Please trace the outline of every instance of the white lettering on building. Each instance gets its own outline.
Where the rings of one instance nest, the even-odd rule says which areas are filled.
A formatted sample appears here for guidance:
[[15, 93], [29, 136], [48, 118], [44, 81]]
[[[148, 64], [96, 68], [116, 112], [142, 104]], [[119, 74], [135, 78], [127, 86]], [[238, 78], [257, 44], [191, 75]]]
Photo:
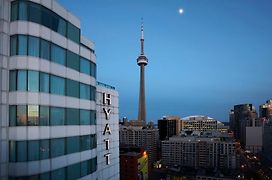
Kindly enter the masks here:
[[[112, 100], [111, 98], [111, 94], [109, 94], [103, 93], [103, 105], [107, 106], [111, 105]], [[103, 108], [103, 110], [105, 114], [105, 118], [108, 122], [110, 120], [110, 116], [111, 110], [110, 108]], [[111, 135], [111, 131], [109, 123], [106, 123], [103, 133], [103, 135], [107, 135], [105, 134]], [[106, 150], [110, 150], [110, 141], [107, 137], [107, 139], [104, 139], [105, 145]], [[110, 163], [110, 159], [111, 153], [108, 153], [103, 156], [106, 158], [106, 164], [109, 165]]]

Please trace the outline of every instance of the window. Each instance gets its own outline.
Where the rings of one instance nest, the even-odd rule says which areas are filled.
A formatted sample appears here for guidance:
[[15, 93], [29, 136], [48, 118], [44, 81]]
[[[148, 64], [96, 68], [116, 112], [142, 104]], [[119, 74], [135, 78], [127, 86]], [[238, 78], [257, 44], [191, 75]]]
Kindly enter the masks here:
[[39, 125], [42, 126], [48, 126], [49, 124], [49, 107], [41, 106], [40, 105], [39, 114], [40, 112], [39, 117], [40, 118]]
[[76, 54], [72, 52], [67, 50], [67, 67], [74, 69], [78, 71], [79, 71], [79, 56]]
[[17, 85], [17, 90], [26, 91], [27, 87], [26, 88], [27, 84], [26, 86], [27, 76], [27, 71], [23, 70], [18, 70]]
[[96, 124], [96, 111], [92, 110], [91, 113], [91, 123], [89, 124], [94, 125]]
[[12, 56], [17, 54], [17, 36], [15, 35], [13, 36], [11, 36], [10, 43], [10, 55]]
[[50, 172], [45, 173], [41, 174], [40, 175], [40, 180], [49, 180], [50, 178]]
[[64, 138], [60, 138], [56, 139], [51, 139], [50, 148], [51, 155], [52, 159], [54, 157], [60, 156], [65, 154], [65, 145]]
[[28, 3], [29, 15], [28, 14], [29, 21], [33, 22], [38, 23], [40, 24], [41, 20], [41, 14], [40, 5], [33, 3]]
[[87, 173], [91, 170], [90, 169], [88, 161], [83, 161], [85, 162], [81, 162], [81, 175], [82, 177], [87, 175], [90, 173]]
[[39, 91], [39, 72], [35, 71], [28, 71], [28, 91], [37, 92]]
[[80, 142], [79, 137], [80, 136], [75, 136], [77, 137], [67, 137], [67, 145], [66, 143], [67, 147], [67, 154], [78, 152], [79, 152], [79, 147], [80, 149], [79, 144], [79, 140]]
[[80, 72], [83, 73], [90, 75], [91, 75], [91, 72], [90, 67], [91, 69], [90, 65], [90, 61], [88, 61], [88, 60], [84, 58], [80, 58]]
[[41, 140], [40, 143], [40, 149], [39, 147], [40, 153], [40, 157], [41, 161], [43, 159], [48, 159], [49, 157], [49, 150], [50, 152], [49, 145], [49, 140]]
[[16, 91], [16, 71], [10, 71], [9, 78], [9, 90], [12, 91]]
[[65, 95], [65, 79], [60, 77], [54, 76], [52, 74], [50, 82], [50, 92], [53, 94]]
[[79, 110], [77, 109], [67, 108], [66, 111], [67, 118], [66, 119], [66, 124], [69, 125], [79, 125]]
[[18, 2], [12, 2], [11, 5], [11, 21], [13, 21], [17, 20], [18, 16]]
[[11, 105], [10, 107], [9, 105], [9, 126], [16, 126], [16, 106], [15, 105]]
[[81, 136], [80, 139], [81, 143], [80, 141], [81, 145], [81, 151], [89, 150], [90, 148], [91, 139], [90, 141], [90, 135], [85, 135], [87, 136]]
[[57, 32], [63, 35], [64, 36], [66, 36], [66, 23], [67, 25], [66, 21], [61, 18], [59, 18], [59, 24], [57, 30]]
[[66, 88], [66, 95], [69, 96], [75, 97], [79, 97], [79, 82], [67, 79], [66, 80], [67, 85]]
[[41, 39], [40, 51], [41, 51], [40, 53], [40, 57], [44, 59], [50, 60], [50, 43], [48, 41], [44, 40]]
[[66, 36], [66, 21], [65, 21], [57, 15], [55, 14], [51, 14], [52, 28], [52, 30], [61, 34], [64, 36]]
[[17, 162], [22, 162], [27, 161], [27, 145], [26, 141], [17, 141], [17, 148], [16, 146], [17, 150], [16, 150], [17, 152]]
[[66, 64], [65, 61], [66, 55], [65, 55], [66, 53], [64, 49], [56, 45], [52, 44], [51, 47], [51, 60], [56, 63], [64, 65]]
[[96, 77], [96, 64], [92, 62], [91, 63], [91, 77], [92, 75], [95, 79]]
[[12, 162], [16, 162], [16, 142], [14, 141], [10, 141], [9, 144], [9, 161]]
[[80, 175], [80, 163], [76, 163], [78, 164], [71, 165], [67, 167], [67, 176], [68, 180], [80, 179], [78, 178], [82, 177]]
[[15, 123], [19, 126], [26, 126], [27, 124], [27, 109], [26, 107], [28, 106], [24, 105], [18, 105], [17, 108], [17, 123]]
[[89, 125], [90, 123], [90, 119], [91, 115], [90, 117], [90, 111], [86, 110], [80, 110], [80, 124], [83, 125]]
[[90, 100], [95, 100], [96, 98], [96, 88], [92, 86], [91, 86], [90, 90], [91, 88], [90, 93], [91, 93], [90, 96]]
[[39, 47], [40, 39], [36, 37], [30, 36], [28, 38], [28, 55], [32, 56], [39, 57]]
[[62, 169], [58, 169], [51, 172], [51, 180], [65, 180], [66, 178], [65, 168], [60, 168]]
[[52, 107], [50, 113], [50, 125], [64, 125], [65, 115], [65, 109], [63, 108]]
[[92, 173], [96, 171], [97, 169], [97, 158], [94, 158], [90, 160], [90, 167], [91, 165], [90, 173]]
[[18, 38], [18, 50], [17, 54], [20, 55], [27, 55], [27, 36], [23, 35], [19, 35]]
[[79, 28], [78, 28], [70, 23], [68, 21], [67, 25], [68, 23], [67, 33], [67, 37], [73, 41], [77, 43], [81, 42], [80, 41], [80, 32]]
[[90, 86], [85, 84], [80, 83], [80, 98], [83, 99], [88, 99], [89, 101], [90, 97]]
[[40, 83], [39, 81], [40, 85], [40, 92], [50, 93], [49, 92], [49, 75], [45, 73], [40, 72]]
[[31, 140], [33, 141], [29, 141], [28, 144], [28, 161], [32, 161], [39, 160], [39, 141], [37, 140]]
[[24, 1], [19, 1], [19, 20], [27, 20], [27, 3]]
[[28, 114], [27, 112], [28, 116], [28, 125], [31, 126], [36, 126], [38, 125], [39, 113], [39, 106], [35, 105], [28, 105]]
[[96, 136], [97, 135], [94, 134], [90, 135], [90, 141], [91, 139], [90, 144], [90, 148], [92, 149], [96, 147]]
[[45, 8], [40, 8], [42, 9], [41, 12], [41, 21], [42, 25], [47, 26], [45, 27], [51, 28], [51, 21], [52, 17], [51, 19], [51, 14], [50, 10], [49, 10]]

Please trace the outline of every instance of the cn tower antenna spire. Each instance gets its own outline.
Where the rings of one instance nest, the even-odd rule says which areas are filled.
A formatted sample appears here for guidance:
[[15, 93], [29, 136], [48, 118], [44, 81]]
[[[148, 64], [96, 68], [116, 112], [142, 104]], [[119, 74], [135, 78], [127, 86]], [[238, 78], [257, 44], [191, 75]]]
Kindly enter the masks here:
[[143, 18], [141, 18], [141, 55], [144, 55], [144, 27]]

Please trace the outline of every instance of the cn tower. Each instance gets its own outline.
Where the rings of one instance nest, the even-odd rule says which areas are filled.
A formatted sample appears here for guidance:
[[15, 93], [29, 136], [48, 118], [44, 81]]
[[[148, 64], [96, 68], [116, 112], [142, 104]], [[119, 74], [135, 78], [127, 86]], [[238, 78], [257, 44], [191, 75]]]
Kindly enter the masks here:
[[143, 23], [142, 21], [141, 28], [141, 40], [140, 38], [141, 46], [141, 53], [137, 59], [137, 63], [139, 67], [140, 65], [140, 86], [139, 99], [138, 116], [138, 121], [142, 121], [144, 127], [146, 124], [146, 111], [145, 94], [145, 67], [148, 63], [148, 59], [147, 58], [144, 54], [144, 34]]

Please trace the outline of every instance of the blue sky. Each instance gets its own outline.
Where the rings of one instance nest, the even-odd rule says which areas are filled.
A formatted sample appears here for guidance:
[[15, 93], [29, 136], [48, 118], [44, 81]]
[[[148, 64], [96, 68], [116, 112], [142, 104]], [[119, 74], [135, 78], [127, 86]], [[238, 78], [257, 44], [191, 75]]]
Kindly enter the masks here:
[[[228, 121], [228, 112], [235, 104], [252, 103], [257, 107], [272, 96], [272, 0], [266, 0], [147, 0], [59, 0], [62, 5], [81, 20], [82, 34], [95, 42], [97, 59], [97, 80], [115, 86], [119, 93], [120, 118], [125, 116], [131, 119], [137, 119], [139, 86], [139, 68], [136, 63], [136, 59], [140, 51], [140, 29], [141, 17], [144, 17], [145, 41], [145, 52], [150, 62], [146, 68], [146, 97], [148, 121], [155, 121], [164, 115], [178, 115], [182, 117], [198, 114], [208, 115], [222, 121]], [[179, 8], [185, 9], [182, 15], [178, 13]]]

